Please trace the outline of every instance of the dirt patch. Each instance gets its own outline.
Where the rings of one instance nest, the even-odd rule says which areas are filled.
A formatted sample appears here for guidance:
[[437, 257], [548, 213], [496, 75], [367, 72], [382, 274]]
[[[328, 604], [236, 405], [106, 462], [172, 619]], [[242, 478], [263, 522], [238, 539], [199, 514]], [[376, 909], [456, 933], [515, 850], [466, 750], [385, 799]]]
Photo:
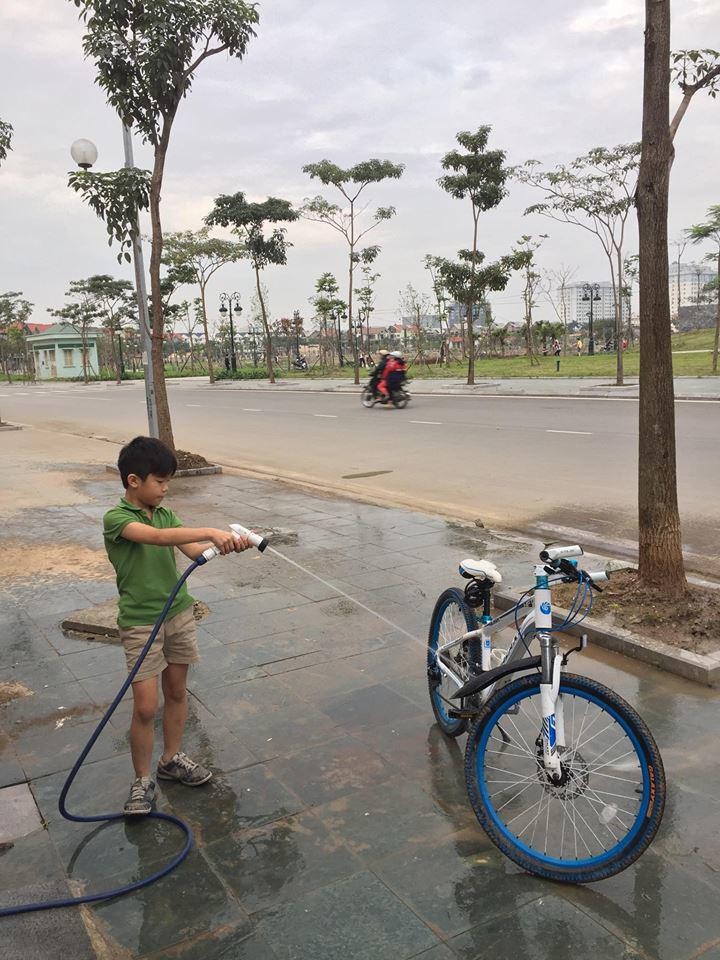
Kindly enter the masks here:
[[[635, 570], [613, 572], [611, 581], [603, 586], [603, 592], [594, 594], [592, 616], [606, 620], [617, 626], [697, 654], [720, 653], [720, 590], [690, 586], [682, 599], [670, 599], [640, 585]], [[576, 585], [566, 584], [556, 589], [555, 596], [561, 606], [568, 608], [575, 597]]]
[[15, 699], [33, 695], [33, 691], [21, 683], [14, 681], [4, 681], [0, 683], [0, 706], [4, 705]]
[[94, 550], [77, 543], [54, 544], [46, 542], [32, 543], [16, 540], [5, 541], [0, 552], [0, 582], [6, 582], [33, 579], [50, 579], [54, 577], [74, 577], [81, 580], [107, 580], [115, 577], [104, 550]]
[[202, 455], [182, 450], [176, 450], [176, 454], [179, 470], [204, 468], [211, 465]]

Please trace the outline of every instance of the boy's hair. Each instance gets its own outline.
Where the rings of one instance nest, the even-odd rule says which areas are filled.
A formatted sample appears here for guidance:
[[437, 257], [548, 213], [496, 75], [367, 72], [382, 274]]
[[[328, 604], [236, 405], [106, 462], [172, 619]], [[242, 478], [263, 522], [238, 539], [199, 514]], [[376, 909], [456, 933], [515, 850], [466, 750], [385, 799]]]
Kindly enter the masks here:
[[143, 482], [150, 474], [160, 477], [166, 477], [173, 476], [177, 469], [177, 460], [175, 454], [168, 446], [158, 439], [144, 436], [137, 436], [122, 448], [118, 458], [118, 467], [124, 487], [128, 488], [128, 477], [131, 473], [137, 475]]

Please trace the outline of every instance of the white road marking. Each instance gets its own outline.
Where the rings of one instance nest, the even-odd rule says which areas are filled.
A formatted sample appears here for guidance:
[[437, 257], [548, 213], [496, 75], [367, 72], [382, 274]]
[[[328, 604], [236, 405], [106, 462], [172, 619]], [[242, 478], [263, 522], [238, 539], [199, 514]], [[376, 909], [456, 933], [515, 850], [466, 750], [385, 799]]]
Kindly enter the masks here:
[[591, 436], [592, 432], [581, 431], [563, 430], [549, 429], [545, 432], [559, 434], [584, 435]]
[[200, 404], [184, 404], [188, 407], [202, 407], [202, 405]]
[[243, 412], [261, 412], [263, 411], [259, 408], [242, 408]]
[[410, 423], [418, 424], [433, 425], [442, 425], [442, 422], [436, 421], [427, 421], [411, 420]]
[[313, 414], [314, 417], [323, 418], [327, 418], [338, 419], [337, 415], [314, 414]]

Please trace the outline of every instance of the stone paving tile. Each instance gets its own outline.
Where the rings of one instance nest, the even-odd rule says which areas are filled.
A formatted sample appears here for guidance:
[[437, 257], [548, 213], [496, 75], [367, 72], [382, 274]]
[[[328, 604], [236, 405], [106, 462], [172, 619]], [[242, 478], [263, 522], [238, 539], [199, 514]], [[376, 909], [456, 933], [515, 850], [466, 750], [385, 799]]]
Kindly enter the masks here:
[[357, 873], [363, 867], [346, 846], [333, 837], [318, 819], [309, 812], [290, 818], [276, 821], [263, 827], [242, 831], [207, 845], [204, 854], [235, 894], [243, 907], [249, 914], [305, 895], [310, 891]]
[[550, 893], [528, 904], [517, 904], [512, 915], [497, 919], [494, 918], [449, 941], [449, 945], [460, 960], [484, 960], [488, 957], [498, 960], [575, 960], [579, 957], [597, 957], [605, 960], [645, 960], [645, 956], [615, 937], [601, 926], [588, 920], [587, 916], [559, 897]]
[[[717, 939], [720, 851], [715, 840], [720, 778], [716, 729], [718, 694], [602, 651], [592, 651], [572, 666], [607, 683], [637, 707], [659, 739], [670, 781], [666, 820], [651, 850], [623, 875], [585, 888], [551, 886], [521, 873], [488, 842], [467, 802], [462, 738], [448, 741], [431, 722], [425, 676], [425, 637], [434, 599], [456, 576], [459, 557], [483, 554], [498, 563], [508, 582], [526, 582], [535, 545], [452, 526], [437, 518], [306, 494], [261, 481], [226, 476], [174, 484], [173, 505], [186, 522], [225, 524], [228, 501], [241, 521], [298, 530], [299, 541], [279, 549], [335, 586], [326, 586], [272, 554], [249, 553], [199, 568], [189, 586], [214, 612], [197, 627], [204, 662], [191, 672], [186, 750], [216, 772], [213, 781], [198, 791], [163, 782], [157, 807], [188, 818], [197, 842], [190, 862], [149, 890], [92, 909], [96, 949], [88, 957], [140, 957], [155, 960], [323, 960], [497, 957], [626, 960], [711, 960]], [[23, 677], [36, 695], [0, 709], [0, 784], [36, 777], [31, 786], [48, 825], [0, 856], [0, 880], [10, 888], [35, 878], [46, 861], [48, 880], [67, 874], [94, 887], [159, 870], [183, 841], [179, 831], [156, 821], [102, 826], [59, 821], [56, 800], [67, 772], [125, 675], [120, 646], [63, 634], [58, 625], [69, 589], [86, 600], [111, 596], [112, 581], [72, 582], [64, 578], [51, 585], [46, 606], [33, 583], [0, 595], [0, 679]], [[89, 813], [120, 808], [132, 777], [127, 734], [132, 703], [127, 697], [103, 733], [70, 795], [69, 806]], [[97, 518], [117, 495], [117, 481], [103, 476], [85, 483], [91, 509], [49, 508], [31, 519], [94, 549], [101, 547]], [[337, 586], [415, 636], [417, 642], [336, 594]], [[84, 932], [67, 956], [83, 958]], [[59, 706], [76, 707], [57, 729]], [[36, 536], [26, 520], [9, 532]], [[19, 918], [14, 931], [36, 930]], [[156, 757], [162, 732], [157, 720]]]
[[377, 960], [391, 957], [395, 960], [405, 960], [438, 943], [438, 939], [409, 909], [370, 873], [359, 873], [354, 876], [310, 893], [290, 904], [270, 909], [260, 916], [258, 930], [271, 943], [278, 960], [296, 960], [301, 957], [316, 960]]
[[318, 805], [345, 795], [363, 787], [379, 783], [387, 779], [391, 772], [386, 763], [351, 737], [346, 736], [335, 739], [328, 743], [298, 752], [291, 756], [270, 761], [267, 765], [278, 778], [286, 784], [308, 805]]
[[[96, 960], [97, 955], [86, 932], [79, 912], [71, 909], [65, 909], [26, 914], [2, 919], [2, 960], [57, 960], [61, 957], [76, 960]], [[27, 885], [18, 886], [12, 890], [3, 892], [2, 905], [17, 905], [44, 900], [64, 899], [72, 895], [65, 879], [49, 880], [44, 880]]]

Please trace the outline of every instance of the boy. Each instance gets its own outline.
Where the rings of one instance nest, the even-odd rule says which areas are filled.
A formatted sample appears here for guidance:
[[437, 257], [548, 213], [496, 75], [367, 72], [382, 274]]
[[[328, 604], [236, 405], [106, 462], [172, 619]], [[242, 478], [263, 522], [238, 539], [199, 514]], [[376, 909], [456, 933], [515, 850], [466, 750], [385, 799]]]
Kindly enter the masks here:
[[[117, 575], [119, 602], [118, 624], [129, 671], [133, 668], [168, 597], [179, 578], [173, 547], [177, 547], [193, 561], [212, 543], [223, 555], [250, 547], [247, 539], [216, 528], [184, 528], [171, 509], [160, 506], [178, 465], [174, 453], [158, 439], [139, 436], [122, 448], [117, 462], [125, 492], [118, 505], [106, 513], [103, 520], [105, 549]], [[130, 746], [135, 775], [124, 810], [125, 816], [144, 815], [151, 811], [156, 787], [150, 775], [154, 734], [154, 721], [158, 706], [158, 676], [161, 680], [164, 698], [163, 727], [164, 748], [157, 767], [157, 777], [197, 787], [209, 781], [213, 774], [180, 751], [187, 713], [186, 681], [189, 664], [199, 660], [191, 597], [184, 583], [171, 607], [167, 617], [132, 684], [134, 706], [130, 730]]]

